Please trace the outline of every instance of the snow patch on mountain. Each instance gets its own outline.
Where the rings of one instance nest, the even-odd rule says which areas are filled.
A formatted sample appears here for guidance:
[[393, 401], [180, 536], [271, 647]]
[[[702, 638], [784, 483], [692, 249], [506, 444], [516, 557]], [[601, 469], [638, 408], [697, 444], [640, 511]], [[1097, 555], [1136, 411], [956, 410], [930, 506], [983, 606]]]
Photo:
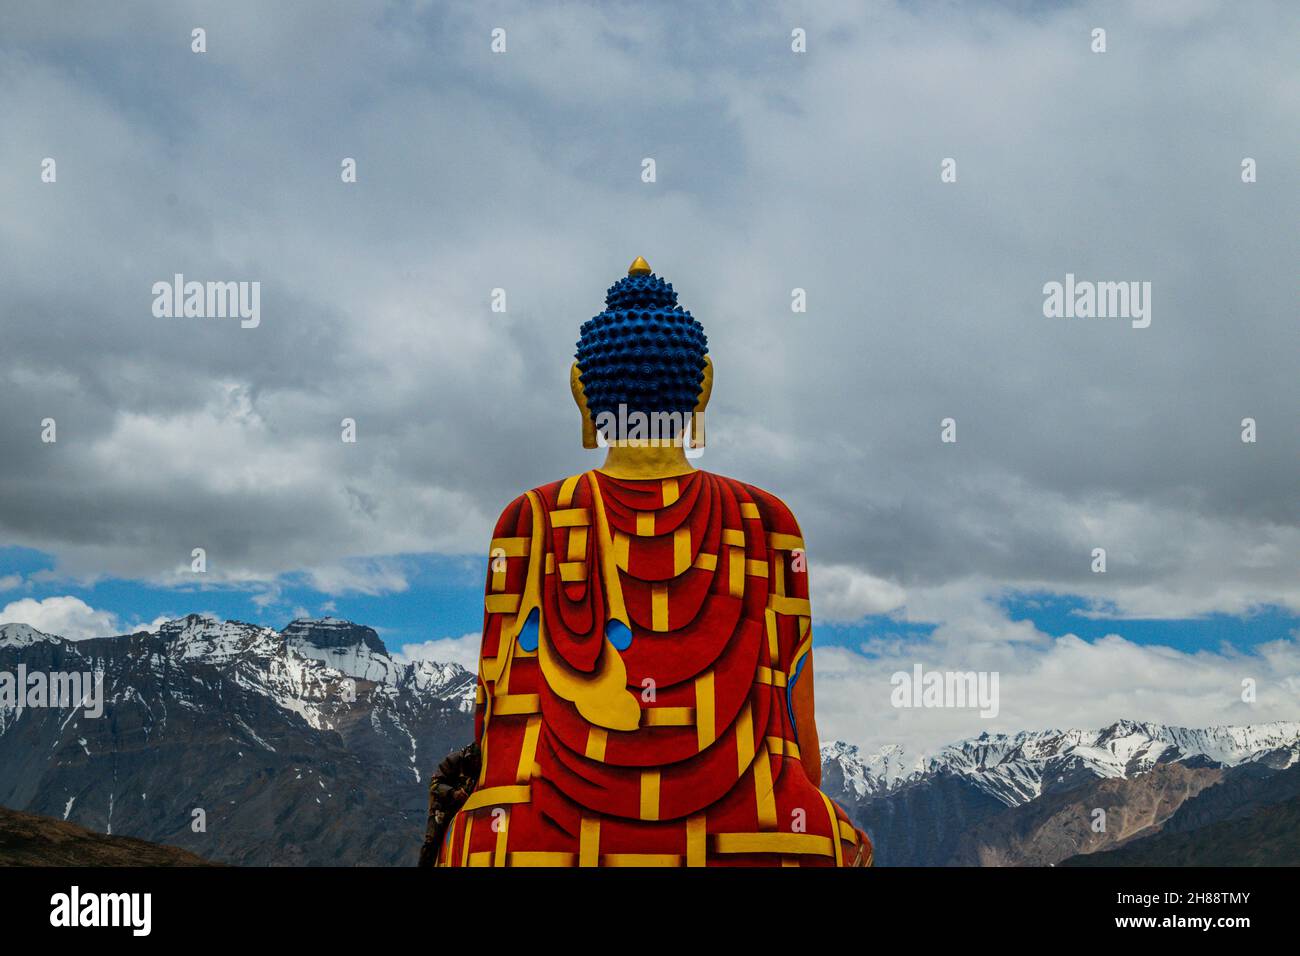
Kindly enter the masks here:
[[273, 629], [236, 621], [220, 621], [204, 615], [192, 614], [184, 618], [165, 622], [159, 626], [158, 635], [169, 642], [168, 646], [171, 656], [183, 660], [202, 660], [215, 664], [225, 663], [247, 656], [268, 656], [274, 654], [280, 642], [278, 634]]
[[298, 619], [291, 622], [281, 633], [285, 646], [295, 654], [322, 662], [334, 670], [351, 677], [383, 684], [396, 684], [402, 673], [402, 666], [391, 659], [386, 648], [373, 629], [333, 618], [317, 619]]
[[859, 797], [889, 791], [907, 780], [916, 779], [925, 773], [928, 759], [922, 755], [908, 753], [902, 746], [895, 744], [888, 745], [871, 754], [863, 754], [858, 746], [836, 740], [821, 747], [823, 767], [832, 763], [838, 765], [842, 773], [845, 787]]
[[44, 641], [57, 643], [62, 639], [39, 631], [26, 624], [20, 623], [0, 624], [0, 646], [21, 647]]
[[468, 712], [474, 709], [477, 683], [475, 675], [455, 662], [441, 663], [429, 660], [419, 659], [410, 662], [398, 684], [412, 686], [421, 693], [458, 701], [459, 709]]

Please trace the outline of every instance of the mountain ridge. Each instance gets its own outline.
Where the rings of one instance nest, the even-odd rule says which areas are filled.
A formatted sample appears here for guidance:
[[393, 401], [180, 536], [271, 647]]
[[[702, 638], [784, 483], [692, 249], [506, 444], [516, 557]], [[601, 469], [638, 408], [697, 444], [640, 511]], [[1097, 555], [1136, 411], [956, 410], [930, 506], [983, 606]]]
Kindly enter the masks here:
[[1054, 788], [1063, 789], [1087, 776], [1126, 777], [1148, 770], [1159, 763], [1203, 759], [1228, 766], [1255, 759], [1283, 759], [1286, 766], [1300, 761], [1300, 720], [1190, 728], [1121, 718], [1100, 729], [1049, 729], [997, 735], [985, 733], [945, 745], [933, 754], [910, 755], [899, 745], [887, 745], [865, 756], [859, 747], [836, 740], [821, 746], [823, 764], [834, 764], [849, 788], [860, 798], [883, 795], [944, 770], [965, 777], [1009, 807], [1027, 802]]
[[[0, 624], [0, 672], [22, 663], [34, 669], [89, 671], [105, 683], [105, 719], [89, 719], [73, 710], [0, 708], [0, 804], [78, 823], [105, 833], [125, 832], [226, 863], [413, 863], [423, 829], [427, 779], [440, 760], [472, 737], [475, 676], [455, 663], [400, 659], [389, 653], [373, 628], [336, 618], [298, 618], [281, 629], [193, 613], [148, 631], [74, 641], [21, 624]], [[1190, 728], [1121, 718], [1099, 729], [1049, 729], [972, 736], [921, 755], [892, 744], [870, 753], [839, 740], [823, 745], [823, 787], [876, 842], [879, 865], [1040, 865], [1053, 863], [1073, 848], [1105, 850], [1148, 837], [1162, 827], [1199, 826], [1260, 805], [1273, 774], [1300, 766], [1300, 720]], [[1096, 838], [1083, 829], [1098, 804], [1112, 814], [1113, 836]], [[205, 814], [207, 829], [196, 829], [195, 812]]]
[[[1046, 730], [994, 735], [986, 733], [944, 746], [931, 756], [919, 758], [892, 744], [865, 756], [859, 748], [837, 741], [823, 746], [823, 787], [876, 842], [878, 865], [1050, 865], [1080, 851], [1107, 850], [1177, 824], [1181, 807], [1195, 803], [1213, 821], [1239, 802], [1255, 799], [1255, 788], [1236, 786], [1246, 770], [1265, 778], [1300, 765], [1300, 721], [1277, 721], [1196, 729], [1123, 719], [1096, 730]], [[1105, 810], [1108, 830], [1093, 832], [1096, 810]], [[1226, 772], [1233, 791], [1218, 791]]]

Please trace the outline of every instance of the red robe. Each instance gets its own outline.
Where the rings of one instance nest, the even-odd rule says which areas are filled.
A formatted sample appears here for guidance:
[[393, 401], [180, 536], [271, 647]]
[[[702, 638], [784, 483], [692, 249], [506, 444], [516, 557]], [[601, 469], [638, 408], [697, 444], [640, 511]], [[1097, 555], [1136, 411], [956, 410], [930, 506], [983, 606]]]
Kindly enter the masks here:
[[667, 479], [621, 480], [593, 471], [527, 492], [504, 510], [491, 543], [475, 720], [484, 765], [477, 788], [451, 824], [439, 858], [440, 865], [522, 866], [846, 865], [858, 857], [861, 837], [841, 810], [810, 781], [800, 759], [789, 691], [811, 647], [806, 560], [797, 522], [779, 499], [742, 482], [700, 471]]

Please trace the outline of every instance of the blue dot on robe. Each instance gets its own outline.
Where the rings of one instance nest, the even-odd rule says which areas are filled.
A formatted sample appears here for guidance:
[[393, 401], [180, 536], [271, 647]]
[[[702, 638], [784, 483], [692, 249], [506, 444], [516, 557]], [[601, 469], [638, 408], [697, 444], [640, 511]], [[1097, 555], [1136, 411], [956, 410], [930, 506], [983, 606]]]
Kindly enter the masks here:
[[523, 626], [517, 638], [519, 646], [527, 652], [537, 652], [539, 639], [539, 610], [535, 607], [530, 613]]
[[633, 636], [629, 627], [621, 621], [611, 620], [606, 623], [605, 630], [606, 637], [615, 648], [620, 651], [626, 650], [632, 642]]

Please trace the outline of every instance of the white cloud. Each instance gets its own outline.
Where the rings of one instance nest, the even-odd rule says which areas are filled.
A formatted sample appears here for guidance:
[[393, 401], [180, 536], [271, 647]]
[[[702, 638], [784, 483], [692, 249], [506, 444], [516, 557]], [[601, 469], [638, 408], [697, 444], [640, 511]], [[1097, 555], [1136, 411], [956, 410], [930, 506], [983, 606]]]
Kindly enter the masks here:
[[282, 595], [282, 586], [277, 582], [271, 582], [263, 589], [251, 596], [250, 600], [253, 605], [262, 610], [272, 607], [280, 603]]
[[421, 659], [439, 662], [455, 662], [472, 672], [476, 672], [481, 641], [481, 633], [473, 632], [457, 638], [445, 638], [404, 645], [393, 657], [400, 662], [407, 662]]
[[161, 625], [166, 622], [174, 619], [175, 615], [163, 615], [157, 617], [150, 622], [146, 623], [138, 623], [127, 628], [126, 631], [133, 633], [144, 631], [150, 633], [157, 633]]
[[116, 616], [110, 612], [94, 609], [78, 598], [71, 596], [56, 596], [38, 600], [26, 598], [7, 604], [0, 612], [0, 623], [24, 623], [45, 633], [75, 640], [104, 636], [111, 636], [120, 633]]
[[5, 591], [14, 590], [22, 586], [24, 578], [20, 574], [11, 574], [10, 575], [0, 576], [0, 592]]
[[813, 574], [816, 602], [813, 609], [820, 620], [843, 622], [859, 620], [868, 615], [886, 614], [902, 607], [907, 599], [905, 590], [892, 582], [845, 565], [818, 566]]
[[[1028, 621], [1012, 621], [988, 602], [976, 602], [924, 638], [880, 637], [853, 648], [820, 644], [814, 651], [818, 728], [823, 741], [840, 738], [872, 749], [897, 742], [916, 752], [925, 752], [952, 741], [981, 734], [1056, 727], [1098, 728], [1122, 717], [1189, 726], [1254, 723], [1279, 719], [1300, 719], [1300, 640], [1278, 640], [1243, 651], [1229, 647], [1191, 652], [1163, 646], [1137, 644], [1116, 633], [1092, 642], [1071, 634], [1056, 638], [1038, 631]], [[925, 670], [998, 673], [1000, 710], [994, 719], [982, 719], [976, 709], [892, 707], [890, 678], [899, 671], [910, 673], [917, 663]], [[1244, 680], [1254, 681], [1258, 694], [1255, 703], [1242, 702]], [[963, 597], [941, 594], [933, 603], [963, 602]]]
[[314, 589], [327, 594], [357, 593], [371, 596], [392, 593], [404, 592], [409, 586], [407, 577], [399, 562], [392, 560], [375, 560], [371, 561], [349, 561], [311, 568], [306, 572], [309, 583]]

